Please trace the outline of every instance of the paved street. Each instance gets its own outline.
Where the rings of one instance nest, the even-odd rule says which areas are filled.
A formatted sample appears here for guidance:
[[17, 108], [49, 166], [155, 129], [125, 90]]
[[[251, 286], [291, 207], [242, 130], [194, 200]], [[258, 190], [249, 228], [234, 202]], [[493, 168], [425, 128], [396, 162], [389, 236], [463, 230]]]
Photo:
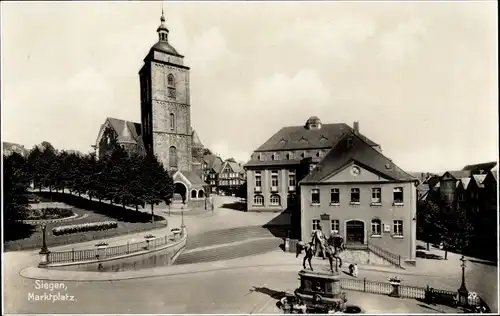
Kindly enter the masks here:
[[[268, 233], [255, 227], [272, 219], [276, 214], [257, 214], [217, 208], [212, 216], [205, 217], [185, 216], [185, 222], [192, 240], [193, 249], [187, 250], [185, 260], [188, 264], [134, 271], [126, 274], [136, 279], [122, 280], [116, 275], [96, 274], [113, 281], [83, 282], [88, 274], [64, 272], [64, 277], [71, 281], [63, 281], [68, 288], [64, 292], [78, 301], [36, 302], [28, 300], [29, 293], [40, 294], [44, 292], [35, 288], [35, 280], [22, 277], [18, 274], [22, 269], [38, 264], [37, 251], [4, 253], [5, 313], [251, 313], [277, 312], [268, 294], [295, 288], [297, 284], [297, 273], [301, 265], [301, 259], [290, 253], [284, 253], [278, 250], [259, 255], [254, 249], [255, 241], [268, 250], [277, 246]], [[449, 260], [419, 260], [417, 267], [403, 271], [386, 267], [360, 266], [360, 278], [387, 282], [388, 277], [400, 274], [405, 284], [456, 290], [460, 284], [459, 256], [449, 253]], [[353, 292], [349, 296], [349, 303], [359, 305], [368, 312], [426, 313], [435, 311], [414, 300], [394, 299], [384, 296]], [[476, 291], [486, 299], [492, 309], [497, 309], [497, 267], [468, 262], [466, 270], [468, 290]], [[95, 241], [80, 244], [57, 247], [51, 250], [94, 247]], [[113, 238], [114, 243], [143, 238], [143, 233]], [[245, 236], [235, 246], [219, 244], [235, 242], [228, 237], [235, 233]], [[42, 275], [35, 271], [35, 278], [45, 279], [48, 272], [58, 280], [56, 271], [42, 270]], [[180, 226], [180, 216], [171, 216], [170, 228]], [[252, 236], [265, 239], [252, 241], [246, 239]], [[325, 267], [326, 262], [316, 260], [316, 264]], [[255, 286], [262, 289], [256, 292], [248, 291]], [[244, 258], [228, 260], [242, 255], [252, 255]], [[212, 243], [222, 248], [210, 249]], [[207, 262], [223, 258], [225, 261]], [[213, 231], [225, 228], [221, 233]]]
[[[297, 285], [297, 269], [282, 271], [273, 267], [258, 267], [244, 269], [226, 270], [142, 279], [115, 281], [90, 282], [64, 282], [67, 290], [54, 290], [75, 297], [76, 301], [35, 302], [27, 300], [29, 293], [41, 294], [48, 291], [37, 290], [35, 281], [26, 279], [18, 285], [15, 294], [7, 290], [6, 313], [17, 313], [253, 313], [275, 312], [275, 301], [270, 297], [273, 293], [295, 289]], [[403, 299], [394, 299], [384, 296], [349, 292], [349, 303], [358, 305], [368, 312], [430, 312], [427, 308], [419, 306], [419, 301]], [[256, 287], [257, 291], [250, 291]]]

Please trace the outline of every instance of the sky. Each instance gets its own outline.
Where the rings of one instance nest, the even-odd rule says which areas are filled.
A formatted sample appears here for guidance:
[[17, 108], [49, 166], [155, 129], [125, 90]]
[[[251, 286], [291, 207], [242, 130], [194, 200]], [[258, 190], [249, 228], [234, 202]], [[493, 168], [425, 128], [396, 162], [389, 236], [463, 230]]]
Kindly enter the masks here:
[[[468, 164], [498, 160], [498, 55], [496, 1], [477, 2], [183, 2], [165, 1], [163, 5], [171, 43], [185, 58], [185, 64], [191, 67], [191, 122], [204, 145], [225, 158], [247, 161], [253, 151], [284, 126], [303, 125], [310, 116], [319, 116], [323, 123], [359, 122], [360, 132], [381, 145], [384, 154], [406, 171], [437, 171], [459, 169]], [[44, 141], [49, 141], [57, 148], [90, 152], [106, 116], [140, 122], [139, 81], [138, 72], [148, 51], [158, 40], [156, 29], [160, 23], [162, 2], [128, 2], [1, 2], [2, 75], [1, 82], [2, 140], [19, 143], [29, 148]]]

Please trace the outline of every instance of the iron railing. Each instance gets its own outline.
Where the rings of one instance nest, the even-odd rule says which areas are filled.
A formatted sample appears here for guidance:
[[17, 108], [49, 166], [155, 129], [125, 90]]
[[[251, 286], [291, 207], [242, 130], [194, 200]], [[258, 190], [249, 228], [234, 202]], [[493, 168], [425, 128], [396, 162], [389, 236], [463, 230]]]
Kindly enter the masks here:
[[[136, 242], [123, 245], [108, 247], [102, 250], [106, 259], [139, 252], [146, 250], [154, 250], [162, 247], [177, 241], [184, 237], [184, 231], [179, 234], [171, 234], [167, 235], [147, 241]], [[97, 260], [100, 253], [98, 249], [89, 249], [77, 250], [73, 249], [69, 251], [51, 252], [49, 254], [49, 263], [64, 263]]]

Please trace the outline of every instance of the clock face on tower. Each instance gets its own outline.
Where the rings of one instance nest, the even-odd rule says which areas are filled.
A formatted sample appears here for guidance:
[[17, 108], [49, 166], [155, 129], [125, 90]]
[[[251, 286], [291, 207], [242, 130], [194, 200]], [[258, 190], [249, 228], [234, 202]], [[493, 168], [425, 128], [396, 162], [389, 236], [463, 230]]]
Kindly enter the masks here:
[[352, 166], [351, 170], [351, 174], [354, 176], [358, 176], [359, 175], [361, 171], [360, 168], [356, 166]]

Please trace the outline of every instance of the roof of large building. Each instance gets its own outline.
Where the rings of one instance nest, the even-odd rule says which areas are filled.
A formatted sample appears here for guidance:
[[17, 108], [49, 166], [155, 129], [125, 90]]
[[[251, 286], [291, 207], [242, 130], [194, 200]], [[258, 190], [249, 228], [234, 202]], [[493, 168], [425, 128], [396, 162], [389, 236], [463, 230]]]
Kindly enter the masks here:
[[[347, 132], [352, 132], [353, 130], [350, 126], [344, 123], [325, 124], [321, 124], [319, 128], [307, 128], [307, 122], [305, 126], [290, 126], [282, 128], [270, 138], [254, 152], [270, 151], [315, 149], [324, 148], [330, 148], [337, 143], [342, 136]], [[377, 144], [361, 134], [357, 134], [371, 146], [377, 146]], [[313, 117], [308, 120], [308, 124], [313, 119], [320, 121], [317, 117]]]
[[162, 52], [168, 54], [180, 57], [184, 57], [178, 53], [174, 47], [167, 42], [163, 41], [159, 41], [151, 47], [151, 50], [154, 50]]
[[[107, 119], [109, 122], [111, 126], [118, 136], [120, 138], [124, 137], [129, 138], [131, 138], [135, 141], [141, 134], [141, 124], [136, 122], [127, 121], [120, 119], [108, 117]], [[128, 131], [129, 135], [126, 134]]]
[[319, 182], [333, 173], [343, 168], [353, 161], [363, 167], [375, 173], [382, 175], [390, 180], [405, 181], [416, 181], [418, 180], [401, 169], [388, 158], [374, 148], [366, 141], [351, 131], [344, 134], [331, 150], [327, 154], [305, 178], [300, 183], [312, 183]]
[[487, 163], [482, 163], [469, 165], [465, 166], [462, 170], [467, 170], [472, 172], [473, 174], [482, 170], [485, 174], [486, 173], [492, 169], [497, 165], [497, 162], [485, 162]]

